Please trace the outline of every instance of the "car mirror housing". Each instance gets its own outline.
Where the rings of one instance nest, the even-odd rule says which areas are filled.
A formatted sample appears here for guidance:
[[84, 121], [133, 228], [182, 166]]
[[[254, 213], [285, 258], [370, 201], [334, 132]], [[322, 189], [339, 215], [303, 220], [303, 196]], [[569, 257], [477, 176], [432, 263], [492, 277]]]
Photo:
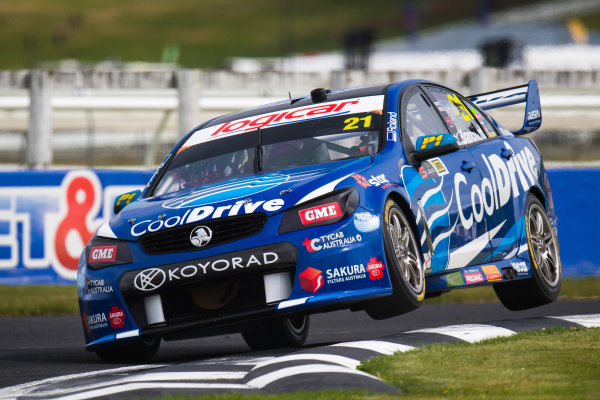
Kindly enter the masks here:
[[134, 191], [128, 192], [120, 195], [116, 197], [113, 207], [114, 214], [118, 214], [125, 206], [137, 200], [142, 192], [139, 189]]
[[411, 152], [411, 157], [417, 161], [421, 161], [433, 157], [453, 152], [459, 149], [459, 147], [455, 137], [450, 134], [438, 134], [436, 135], [427, 135], [418, 137], [415, 144], [415, 151]]

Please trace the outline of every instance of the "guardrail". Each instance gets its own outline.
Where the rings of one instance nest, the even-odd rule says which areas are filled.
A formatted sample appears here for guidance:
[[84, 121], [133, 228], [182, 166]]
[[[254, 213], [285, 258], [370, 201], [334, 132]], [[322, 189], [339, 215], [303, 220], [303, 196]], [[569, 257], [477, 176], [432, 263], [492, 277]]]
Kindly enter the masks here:
[[[26, 167], [37, 169], [47, 168], [53, 164], [53, 141], [57, 114], [71, 111], [82, 112], [84, 123], [78, 128], [69, 130], [88, 136], [87, 141], [94, 144], [98, 114], [104, 112], [139, 112], [154, 113], [151, 118], [144, 114], [136, 122], [147, 125], [146, 120], [153, 119], [155, 124], [145, 137], [144, 163], [148, 168], [156, 162], [164, 131], [169, 129], [169, 146], [201, 121], [217, 115], [257, 106], [286, 98], [289, 90], [296, 96], [306, 94], [315, 87], [339, 88], [394, 81], [419, 77], [439, 81], [468, 94], [522, 83], [531, 78], [538, 79], [542, 90], [542, 104], [544, 109], [551, 108], [585, 111], [594, 118], [592, 111], [600, 106], [600, 96], [589, 90], [600, 85], [600, 71], [591, 70], [581, 71], [529, 70], [514, 68], [501, 69], [485, 68], [468, 71], [455, 70], [449, 67], [434, 70], [386, 71], [335, 71], [319, 73], [299, 72], [266, 72], [244, 73], [223, 71], [177, 70], [139, 71], [115, 70], [33, 71], [0, 71], [0, 112], [7, 116], [0, 123], [0, 134], [10, 132], [12, 138], [5, 142], [4, 150], [11, 152], [14, 161], [14, 153], [23, 150]], [[582, 95], [549, 94], [544, 90], [558, 86], [578, 89]], [[17, 128], [11, 118], [20, 113], [27, 112], [26, 118], [21, 117]], [[170, 116], [176, 112], [177, 122], [174, 128], [169, 125]], [[109, 118], [133, 121], [129, 114]], [[22, 140], [14, 139], [20, 131], [26, 135]], [[119, 131], [115, 141], [119, 141], [125, 132]], [[128, 129], [138, 131], [130, 122]]]

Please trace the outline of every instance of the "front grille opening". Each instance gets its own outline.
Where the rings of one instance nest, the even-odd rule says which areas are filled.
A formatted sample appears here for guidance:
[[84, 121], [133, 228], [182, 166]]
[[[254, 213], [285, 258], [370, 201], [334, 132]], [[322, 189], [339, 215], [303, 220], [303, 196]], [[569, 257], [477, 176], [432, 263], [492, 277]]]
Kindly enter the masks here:
[[[215, 281], [171, 288], [160, 292], [165, 319], [167, 325], [217, 318], [229, 315], [263, 309], [267, 306], [266, 302], [263, 276], [262, 272], [253, 274], [246, 274], [236, 279], [230, 279], [223, 281]], [[143, 328], [148, 327], [144, 310], [142, 297], [126, 298], [127, 305], [137, 325]]]
[[[155, 232], [147, 233], [141, 236], [139, 242], [142, 249], [146, 254], [162, 254], [178, 252], [193, 251], [231, 242], [257, 234], [263, 229], [268, 217], [265, 213], [255, 213], [251, 214], [221, 218], [213, 220], [199, 222], [177, 227], [170, 228]], [[201, 247], [194, 246], [190, 240], [190, 234], [197, 226], [207, 226], [212, 232], [212, 238], [207, 244]]]

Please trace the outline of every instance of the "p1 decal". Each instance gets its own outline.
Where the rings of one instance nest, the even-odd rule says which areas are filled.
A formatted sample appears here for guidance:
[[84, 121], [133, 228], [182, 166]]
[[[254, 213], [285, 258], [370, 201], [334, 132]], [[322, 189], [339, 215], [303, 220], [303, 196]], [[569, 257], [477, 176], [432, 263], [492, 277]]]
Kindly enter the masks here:
[[300, 284], [302, 289], [310, 292], [315, 293], [324, 286], [324, 279], [321, 271], [311, 267], [307, 267], [299, 276]]

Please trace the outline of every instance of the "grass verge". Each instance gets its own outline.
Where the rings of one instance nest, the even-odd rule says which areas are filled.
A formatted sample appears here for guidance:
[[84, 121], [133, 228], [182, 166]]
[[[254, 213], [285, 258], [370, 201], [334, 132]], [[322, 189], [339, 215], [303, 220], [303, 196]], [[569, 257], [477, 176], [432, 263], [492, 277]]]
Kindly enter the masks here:
[[78, 314], [78, 307], [77, 294], [75, 285], [30, 285], [14, 286], [0, 285], [0, 316], [29, 316]]
[[416, 399], [504, 399], [596, 399], [600, 388], [600, 328], [581, 329], [554, 328], [538, 331], [521, 333], [513, 336], [488, 340], [473, 344], [467, 343], [437, 344], [425, 346], [409, 352], [374, 358], [363, 363], [359, 368], [401, 388], [405, 394], [395, 396], [370, 394], [360, 391], [334, 391], [306, 392], [272, 395], [249, 395], [231, 394], [209, 395], [200, 397], [186, 396], [159, 397], [163, 400], [189, 400], [193, 399], [214, 400], [243, 400], [266, 399], [286, 400], [321, 399], [333, 400]]
[[360, 368], [364, 371], [380, 377], [405, 391], [405, 398], [434, 399], [489, 399], [493, 398], [512, 399], [596, 399], [600, 388], [600, 328], [579, 329], [557, 328], [531, 332], [524, 332], [511, 337], [492, 339], [473, 344], [464, 343], [428, 345], [410, 352], [376, 358], [363, 363]]
[[[78, 305], [75, 285], [34, 285], [14, 286], [0, 285], [0, 317], [5, 316], [59, 315], [72, 314], [78, 314]], [[454, 304], [498, 302], [492, 287], [486, 286], [451, 291], [439, 297], [425, 300], [429, 303], [438, 304]], [[561, 300], [594, 299], [600, 298], [600, 277], [586, 277], [579, 279], [564, 279], [560, 297]]]

